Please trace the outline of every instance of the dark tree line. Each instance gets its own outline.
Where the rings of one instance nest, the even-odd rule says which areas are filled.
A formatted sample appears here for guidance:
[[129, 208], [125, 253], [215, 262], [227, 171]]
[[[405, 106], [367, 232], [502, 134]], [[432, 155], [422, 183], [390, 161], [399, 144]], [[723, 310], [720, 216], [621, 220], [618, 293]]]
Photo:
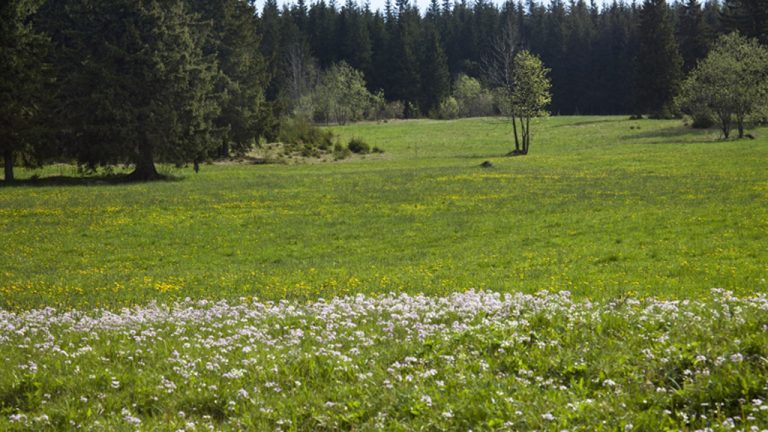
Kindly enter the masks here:
[[264, 136], [268, 141], [277, 137], [281, 117], [294, 113], [296, 106], [320, 82], [321, 72], [343, 63], [363, 73], [369, 92], [398, 103], [404, 117], [426, 116], [448, 98], [459, 78], [469, 76], [490, 87], [495, 85], [489, 65], [496, 58], [512, 58], [513, 51], [529, 50], [550, 70], [552, 98], [549, 110], [555, 114], [666, 114], [686, 74], [705, 56], [717, 36], [733, 31], [768, 43], [768, 0], [709, 0], [703, 4], [696, 0], [668, 4], [663, 0], [645, 0], [641, 3], [615, 2], [599, 7], [594, 0], [553, 0], [546, 4], [532, 0], [496, 4], [486, 0], [432, 0], [422, 12], [407, 0], [388, 1], [384, 9], [375, 11], [352, 0], [340, 4], [319, 0], [309, 4], [304, 0], [280, 7], [275, 0], [268, 0], [260, 11], [248, 0], [8, 0], [0, 4], [0, 153], [4, 158], [5, 179], [12, 179], [14, 164], [36, 165], [53, 159], [75, 160], [83, 168], [126, 163], [135, 167], [135, 179], [156, 178], [155, 162], [185, 163], [249, 150]]
[[[316, 61], [321, 69], [341, 60], [363, 72], [370, 91], [383, 90], [387, 99], [404, 101], [408, 116], [426, 115], [451, 91], [451, 80], [463, 73], [488, 83], [484, 65], [486, 59], [493, 57], [501, 35], [511, 28], [517, 46], [538, 55], [551, 71], [553, 100], [550, 109], [557, 114], [598, 114], [661, 113], [669, 103], [685, 73], [707, 54], [708, 48], [718, 35], [734, 29], [757, 36], [765, 35], [765, 19], [756, 18], [753, 8], [764, 10], [765, 5], [751, 7], [749, 1], [729, 1], [722, 5], [713, 0], [702, 5], [698, 0], [669, 4], [661, 0], [646, 0], [643, 4], [615, 2], [599, 8], [595, 2], [554, 0], [547, 5], [530, 0], [526, 2], [508, 2], [500, 6], [485, 0], [455, 2], [432, 0], [422, 14], [406, 0], [387, 3], [383, 11], [373, 11], [350, 0], [341, 6], [321, 0], [308, 6], [304, 1], [279, 8], [275, 0], [268, 0], [260, 15], [264, 38], [263, 51], [276, 73], [281, 67], [281, 58], [296, 44], [306, 47], [307, 61]], [[277, 90], [280, 82], [272, 82]]]

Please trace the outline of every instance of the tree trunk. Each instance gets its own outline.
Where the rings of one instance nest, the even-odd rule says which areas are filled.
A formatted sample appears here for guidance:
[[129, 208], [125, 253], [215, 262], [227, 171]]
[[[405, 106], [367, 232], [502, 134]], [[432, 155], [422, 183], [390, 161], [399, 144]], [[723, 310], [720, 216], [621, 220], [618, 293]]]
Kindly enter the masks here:
[[525, 145], [524, 154], [528, 154], [530, 142], [530, 117], [526, 117], [525, 122], [526, 122], [525, 131], [525, 139], [524, 141]]
[[737, 115], [737, 120], [738, 138], [740, 139], [744, 137], [744, 116], [742, 115]]
[[14, 181], [14, 155], [12, 150], [6, 150], [3, 152], [4, 162], [4, 176], [5, 182], [10, 182]]
[[517, 121], [515, 116], [513, 114], [512, 119], [513, 127], [513, 131], [515, 142], [515, 152], [516, 154], [520, 152], [520, 148], [518, 135], [517, 128]]
[[721, 130], [723, 133], [724, 140], [729, 138], [731, 122], [730, 124], [730, 113], [727, 114], [719, 113], [718, 116], [720, 120], [721, 126]]
[[136, 181], [147, 181], [156, 180], [161, 178], [156, 169], [154, 162], [152, 147], [149, 143], [142, 143], [139, 147], [139, 153], [135, 163], [135, 170], [128, 176], [129, 180]]
[[529, 123], [528, 125], [527, 119], [521, 116], [520, 119], [521, 131], [522, 147], [521, 154], [525, 156], [528, 152], [529, 143], [528, 142], [529, 136], [528, 129]]

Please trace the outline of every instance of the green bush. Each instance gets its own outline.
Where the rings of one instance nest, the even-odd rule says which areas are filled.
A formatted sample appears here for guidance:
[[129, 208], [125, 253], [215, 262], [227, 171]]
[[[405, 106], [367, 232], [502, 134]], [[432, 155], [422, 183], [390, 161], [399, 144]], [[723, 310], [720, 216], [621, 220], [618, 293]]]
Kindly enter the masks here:
[[439, 105], [435, 113], [433, 113], [432, 117], [440, 119], [456, 119], [459, 115], [459, 105], [457, 100], [453, 96], [449, 96], [442, 100]]
[[333, 144], [333, 135], [330, 131], [321, 129], [312, 124], [308, 119], [301, 117], [293, 117], [282, 119], [280, 127], [280, 131], [278, 135], [278, 140], [284, 144], [291, 151], [297, 151], [306, 156], [312, 156], [317, 155], [322, 152], [330, 150]]
[[360, 138], [352, 138], [349, 142], [347, 147], [352, 153], [361, 154], [365, 154], [370, 153], [370, 146]]
[[350, 156], [351, 155], [351, 151], [347, 148], [343, 146], [339, 143], [337, 142], [334, 146], [333, 150], [333, 154], [334, 160], [339, 160], [344, 159]]
[[404, 117], [405, 105], [402, 101], [394, 101], [386, 104], [383, 111], [382, 116], [385, 119], [401, 119]]
[[715, 121], [712, 115], [708, 112], [698, 112], [700, 113], [695, 113], [691, 115], [692, 121], [691, 127], [698, 129], [706, 129], [711, 127], [715, 125]]

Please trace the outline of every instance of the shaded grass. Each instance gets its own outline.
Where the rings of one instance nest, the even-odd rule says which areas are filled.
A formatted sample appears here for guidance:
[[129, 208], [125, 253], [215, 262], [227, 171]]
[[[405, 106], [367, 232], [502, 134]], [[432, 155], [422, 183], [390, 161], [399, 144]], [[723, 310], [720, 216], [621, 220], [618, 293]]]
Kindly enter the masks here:
[[[695, 297], [713, 287], [729, 288], [741, 294], [765, 290], [768, 271], [765, 243], [768, 230], [767, 142], [759, 130], [757, 140], [717, 142], [717, 131], [684, 129], [677, 121], [631, 121], [616, 117], [557, 117], [536, 121], [530, 156], [503, 158], [511, 148], [510, 129], [504, 119], [428, 120], [359, 124], [334, 129], [343, 142], [357, 136], [386, 153], [337, 163], [290, 166], [204, 166], [198, 176], [188, 169], [175, 172], [183, 181], [135, 184], [3, 188], [0, 193], [0, 308], [26, 308], [50, 305], [69, 307], [104, 305], [114, 307], [156, 299], [261, 297], [307, 299], [353, 293], [400, 291], [440, 294], [474, 287], [505, 291], [571, 290], [578, 297], [612, 298], [629, 292], [666, 297]], [[56, 169], [20, 173], [20, 177], [56, 175]], [[491, 170], [478, 167], [484, 159], [494, 162]]]

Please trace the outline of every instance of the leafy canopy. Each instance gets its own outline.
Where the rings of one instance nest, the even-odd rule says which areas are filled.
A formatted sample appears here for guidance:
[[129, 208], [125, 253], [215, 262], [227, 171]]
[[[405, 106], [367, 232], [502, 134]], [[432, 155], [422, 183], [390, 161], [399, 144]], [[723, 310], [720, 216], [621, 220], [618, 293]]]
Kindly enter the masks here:
[[734, 120], [739, 130], [739, 137], [743, 137], [745, 120], [749, 117], [765, 109], [768, 104], [768, 50], [753, 39], [747, 39], [735, 32], [721, 37], [707, 57], [700, 62], [683, 84], [677, 103], [689, 114], [702, 109], [710, 110], [717, 118], [724, 136], [728, 138]]

